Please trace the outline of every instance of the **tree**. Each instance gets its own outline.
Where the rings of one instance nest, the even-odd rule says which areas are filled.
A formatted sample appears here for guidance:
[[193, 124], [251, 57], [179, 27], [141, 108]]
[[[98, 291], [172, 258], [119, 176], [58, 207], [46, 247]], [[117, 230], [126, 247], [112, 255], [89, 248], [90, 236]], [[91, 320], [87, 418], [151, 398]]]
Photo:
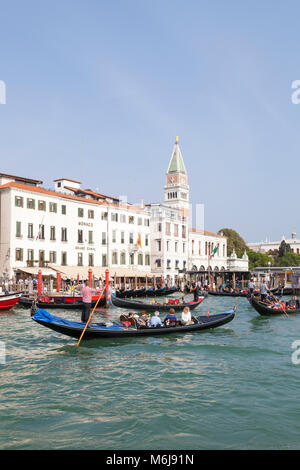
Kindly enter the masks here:
[[279, 247], [278, 253], [278, 257], [280, 258], [284, 256], [288, 253], [291, 253], [292, 251], [292, 250], [289, 244], [286, 243], [283, 239]]
[[287, 253], [280, 257], [276, 260], [276, 264], [279, 266], [299, 266], [300, 264], [300, 254], [296, 254], [291, 251], [292, 252], [287, 252]]
[[222, 234], [227, 237], [227, 256], [231, 255], [234, 250], [239, 258], [241, 258], [242, 257], [244, 253], [248, 248], [244, 240], [235, 230], [227, 228], [222, 228], [224, 229], [219, 230], [218, 234], [224, 233]]
[[257, 267], [265, 267], [269, 266], [269, 262], [272, 266], [273, 262], [273, 258], [270, 256], [266, 254], [252, 251], [253, 250], [248, 250], [247, 253], [249, 260], [249, 269], [252, 270]]

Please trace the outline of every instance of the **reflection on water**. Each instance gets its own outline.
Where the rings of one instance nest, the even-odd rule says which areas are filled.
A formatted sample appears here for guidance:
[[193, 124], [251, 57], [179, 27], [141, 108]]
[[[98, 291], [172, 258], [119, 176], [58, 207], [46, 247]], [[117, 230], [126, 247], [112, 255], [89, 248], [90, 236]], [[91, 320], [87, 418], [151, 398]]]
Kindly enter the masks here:
[[[298, 448], [300, 426], [297, 418], [298, 400], [299, 368], [291, 363], [291, 343], [300, 337], [298, 325], [300, 318], [261, 318], [249, 305], [248, 300], [241, 298], [239, 304], [238, 313], [233, 322], [212, 331], [139, 338], [109, 338], [82, 342], [78, 349], [74, 339], [63, 336], [32, 322], [29, 311], [17, 306], [14, 311], [0, 314], [0, 339], [6, 343], [7, 360], [5, 365], [0, 365], [1, 415], [0, 447], [6, 449], [116, 449], [163, 449], [280, 448]], [[231, 309], [234, 304], [233, 299], [208, 297], [196, 311], [205, 315], [207, 311], [218, 313]], [[100, 312], [95, 315], [95, 322], [119, 319], [122, 309], [110, 308], [108, 313]], [[54, 311], [58, 315], [75, 320], [80, 319], [80, 311]], [[284, 445], [281, 439], [284, 430]]]

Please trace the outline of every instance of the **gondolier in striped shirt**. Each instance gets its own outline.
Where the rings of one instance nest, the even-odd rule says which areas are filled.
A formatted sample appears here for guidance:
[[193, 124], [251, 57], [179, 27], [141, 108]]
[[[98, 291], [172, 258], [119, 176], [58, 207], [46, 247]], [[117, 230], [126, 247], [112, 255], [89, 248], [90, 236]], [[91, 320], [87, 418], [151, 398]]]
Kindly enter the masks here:
[[89, 288], [88, 281], [85, 281], [84, 286], [82, 290], [82, 295], [83, 305], [81, 319], [82, 322], [85, 323], [88, 321], [91, 310], [92, 298], [92, 294], [93, 292], [97, 293], [99, 291], [96, 289], [94, 289], [90, 287]]

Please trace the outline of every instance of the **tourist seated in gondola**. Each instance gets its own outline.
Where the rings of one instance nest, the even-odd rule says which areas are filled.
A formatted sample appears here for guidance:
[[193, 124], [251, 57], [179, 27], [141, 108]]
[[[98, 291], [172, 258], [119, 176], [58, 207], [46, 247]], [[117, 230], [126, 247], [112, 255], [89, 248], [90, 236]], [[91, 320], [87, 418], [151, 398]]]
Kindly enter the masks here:
[[164, 322], [163, 322], [165, 326], [176, 326], [177, 320], [175, 313], [175, 310], [171, 308], [168, 315], [165, 317]]
[[195, 323], [192, 320], [190, 311], [189, 307], [185, 307], [181, 315], [181, 325], [187, 325]]
[[139, 322], [141, 326], [149, 326], [149, 318], [146, 312], [147, 311], [143, 311], [142, 310], [141, 315], [139, 318]]
[[297, 296], [294, 296], [291, 300], [292, 303], [294, 308], [297, 309], [299, 309], [300, 307], [299, 298], [298, 300]]
[[123, 314], [120, 317], [120, 321], [125, 327], [136, 326], [136, 320], [134, 317], [135, 314], [132, 312], [130, 312], [127, 316]]
[[153, 316], [151, 318], [150, 323], [150, 327], [160, 327], [162, 326], [162, 322], [159, 316], [159, 312], [157, 311], [155, 311]]

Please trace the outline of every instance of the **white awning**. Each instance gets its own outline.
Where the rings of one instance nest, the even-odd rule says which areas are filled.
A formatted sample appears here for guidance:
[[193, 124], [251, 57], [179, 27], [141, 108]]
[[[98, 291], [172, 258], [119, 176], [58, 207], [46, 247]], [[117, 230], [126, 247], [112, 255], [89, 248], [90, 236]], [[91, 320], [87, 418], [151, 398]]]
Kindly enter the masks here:
[[38, 276], [39, 272], [40, 269], [42, 273], [42, 276], [49, 276], [56, 277], [56, 271], [50, 268], [36, 267], [27, 267], [21, 268], [17, 267], [19, 268], [14, 268], [15, 271], [20, 271], [33, 276]]

